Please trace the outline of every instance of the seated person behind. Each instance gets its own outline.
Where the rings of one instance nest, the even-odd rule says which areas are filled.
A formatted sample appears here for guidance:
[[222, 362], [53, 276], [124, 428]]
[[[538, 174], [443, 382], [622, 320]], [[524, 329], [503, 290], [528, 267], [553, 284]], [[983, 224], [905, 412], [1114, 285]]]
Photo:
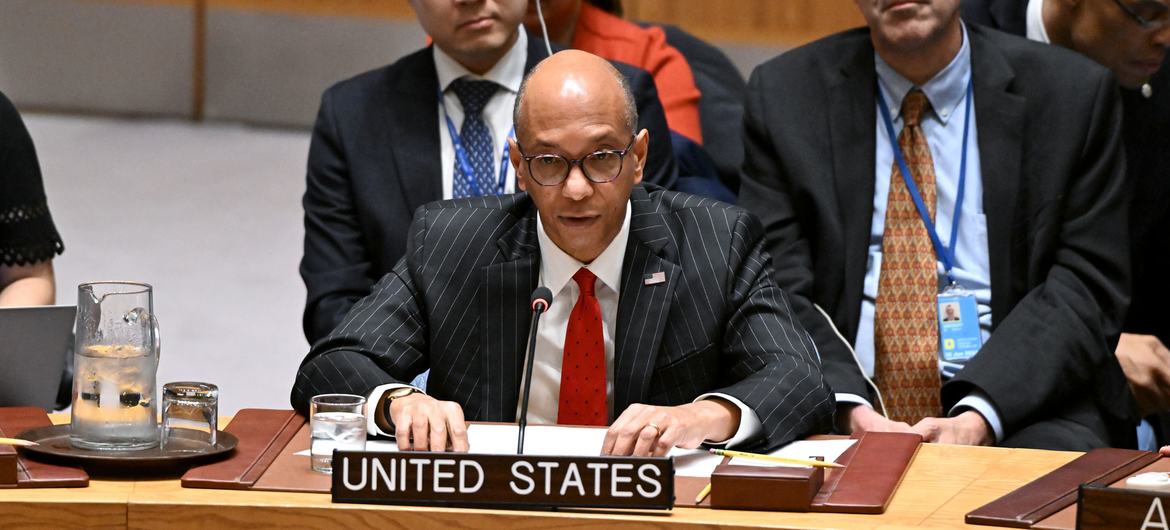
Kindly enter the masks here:
[[[603, 453], [661, 455], [673, 447], [695, 447], [704, 442], [769, 448], [831, 428], [833, 403], [809, 337], [787, 311], [786, 295], [773, 283], [760, 224], [742, 209], [641, 184], [650, 136], [645, 129], [634, 135], [637, 119], [628, 86], [609, 63], [581, 51], [564, 51], [542, 62], [521, 87], [514, 113], [517, 136], [510, 151], [522, 194], [431, 203], [416, 211], [406, 255], [328, 337], [316, 344], [301, 364], [290, 400], [303, 413], [312, 395], [341, 392], [370, 395], [371, 432], [394, 432], [401, 450], [469, 450], [464, 420], [508, 422], [516, 420], [528, 330], [530, 293], [540, 284], [554, 291], [553, 305], [540, 322], [528, 422], [610, 426]], [[431, 367], [427, 394], [404, 388], [402, 383]]]
[[[755, 69], [748, 87], [743, 202], [766, 226], [778, 284], [790, 290], [794, 309], [816, 341], [826, 377], [836, 393], [841, 431], [915, 431], [934, 442], [1077, 450], [1124, 444], [1133, 437], [1133, 402], [1113, 354], [1127, 298], [1127, 198], [1115, 80], [1106, 70], [1073, 53], [964, 23], [958, 17], [959, 0], [925, 0], [901, 4], [856, 0], [869, 27], [840, 33], [785, 53]], [[939, 326], [939, 303], [957, 302], [963, 326]]]
[[[502, 154], [512, 127], [511, 110], [523, 75], [548, 54], [543, 41], [527, 35], [520, 25], [526, 0], [492, 0], [477, 2], [451, 2], [447, 0], [411, 0], [411, 6], [434, 45], [408, 55], [394, 63], [338, 83], [325, 92], [310, 144], [304, 205], [305, 243], [300, 269], [307, 293], [303, 325], [310, 345], [332, 331], [358, 300], [369, 294], [374, 284], [404, 255], [411, 214], [422, 204], [443, 199], [512, 193], [515, 176]], [[672, 189], [677, 175], [663, 111], [650, 75], [626, 64], [618, 67], [629, 79], [638, 103], [640, 125], [654, 133], [655, 147], [646, 163], [646, 180]], [[464, 158], [456, 155], [456, 144], [463, 145]]]
[[43, 188], [41, 173], [33, 143], [15, 106], [0, 92], [0, 307], [47, 305], [54, 304], [55, 290], [52, 258], [63, 251], [64, 247], [52, 220]]

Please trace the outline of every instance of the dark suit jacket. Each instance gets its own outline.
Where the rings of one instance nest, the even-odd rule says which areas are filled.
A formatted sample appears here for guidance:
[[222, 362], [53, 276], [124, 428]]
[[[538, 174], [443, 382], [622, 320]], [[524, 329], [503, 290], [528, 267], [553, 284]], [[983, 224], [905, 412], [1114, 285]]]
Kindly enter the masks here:
[[[1164, 344], [1170, 344], [1170, 312], [1166, 310], [1170, 294], [1170, 206], [1170, 56], [1166, 56], [1161, 69], [1150, 81], [1154, 96], [1146, 99], [1138, 90], [1122, 89], [1122, 103], [1124, 112], [1123, 127], [1126, 154], [1127, 176], [1134, 189], [1131, 211], [1131, 227], [1133, 278], [1133, 298], [1123, 330], [1127, 332], [1157, 335]], [[1022, 36], [1026, 35], [1026, 0], [962, 0], [962, 15], [967, 20]]]
[[[411, 215], [419, 205], [442, 199], [440, 142], [436, 95], [439, 87], [432, 52], [429, 46], [388, 66], [340, 82], [324, 92], [308, 156], [307, 187], [304, 197], [305, 247], [300, 272], [308, 291], [303, 326], [310, 344], [334, 328], [357, 300], [368, 294], [372, 286], [403, 256]], [[649, 129], [651, 141], [644, 180], [669, 187], [674, 184], [676, 173], [669, 133], [652, 77], [631, 66], [614, 63], [630, 81], [639, 112], [639, 127]], [[547, 55], [542, 39], [529, 38], [526, 72]]]
[[[615, 415], [634, 403], [673, 405], [688, 403], [704, 392], [718, 391], [738, 398], [755, 411], [763, 423], [767, 447], [832, 428], [833, 402], [820, 372], [814, 348], [807, 334], [789, 313], [787, 297], [773, 282], [759, 222], [741, 209], [695, 196], [639, 186], [633, 189], [630, 233], [624, 261], [616, 330], [613, 397]], [[437, 202], [420, 208], [411, 227], [407, 255], [328, 337], [316, 344], [302, 363], [292, 393], [293, 406], [304, 412], [312, 395], [329, 392], [366, 394], [381, 383], [406, 382], [430, 367], [427, 391], [438, 399], [458, 401], [470, 421], [514, 421], [530, 319], [529, 298], [538, 281], [540, 262], [535, 206], [525, 193], [515, 195]], [[663, 271], [667, 282], [646, 286], [642, 279]]]
[[716, 167], [720, 178], [732, 193], [738, 193], [739, 174], [743, 161], [742, 121], [746, 84], [740, 71], [720, 49], [675, 26], [667, 24], [656, 24], [664, 31], [668, 44], [678, 50], [688, 62], [701, 95], [699, 106], [702, 132], [704, 141], [703, 148], [709, 155]]
[[[1109, 444], [1111, 432], [1125, 434], [1120, 422], [1136, 412], [1113, 352], [1127, 300], [1128, 273], [1125, 187], [1120, 139], [1120, 113], [1114, 80], [1107, 71], [1077, 54], [970, 25], [975, 110], [987, 221], [994, 333], [975, 358], [942, 389], [947, 409], [975, 388], [985, 392], [997, 408], [1009, 437], [1027, 426], [1057, 416], [1082, 426], [1092, 445]], [[750, 80], [746, 117], [746, 160], [741, 202], [763, 220], [781, 287], [792, 293], [795, 309], [818, 343], [827, 379], [835, 391], [873, 397], [849, 348], [835, 336], [833, 325], [851, 342], [856, 339], [873, 209], [875, 140], [875, 55], [867, 28], [831, 36], [785, 54], [758, 67]], [[831, 324], [812, 307], [812, 303], [829, 312]]]

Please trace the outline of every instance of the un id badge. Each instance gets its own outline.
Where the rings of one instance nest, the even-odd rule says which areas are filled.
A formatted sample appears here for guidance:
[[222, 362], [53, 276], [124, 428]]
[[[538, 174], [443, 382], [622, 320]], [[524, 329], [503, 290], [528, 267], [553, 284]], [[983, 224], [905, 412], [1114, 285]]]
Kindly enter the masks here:
[[982, 339], [978, 317], [977, 303], [974, 295], [955, 285], [950, 285], [938, 295], [938, 314], [940, 345], [940, 357], [942, 361], [962, 364], [976, 355], [982, 345]]

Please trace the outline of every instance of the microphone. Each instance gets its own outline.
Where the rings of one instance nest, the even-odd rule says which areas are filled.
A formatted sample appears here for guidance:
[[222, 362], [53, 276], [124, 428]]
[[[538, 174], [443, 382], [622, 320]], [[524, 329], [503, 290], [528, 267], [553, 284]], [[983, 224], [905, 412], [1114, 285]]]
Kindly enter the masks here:
[[546, 287], [541, 286], [532, 292], [530, 306], [533, 312], [530, 325], [529, 336], [526, 358], [524, 385], [522, 392], [520, 415], [518, 419], [518, 438], [517, 455], [523, 455], [525, 431], [527, 424], [527, 415], [530, 393], [531, 381], [534, 362], [535, 345], [537, 334], [537, 327], [539, 318], [551, 305], [553, 297], [551, 291]]

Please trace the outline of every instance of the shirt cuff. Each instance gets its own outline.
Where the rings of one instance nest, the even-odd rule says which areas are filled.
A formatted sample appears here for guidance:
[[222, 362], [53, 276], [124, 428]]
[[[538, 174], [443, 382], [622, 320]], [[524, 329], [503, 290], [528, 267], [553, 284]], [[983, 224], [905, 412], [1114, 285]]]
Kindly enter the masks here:
[[991, 427], [993, 431], [997, 445], [1003, 441], [1004, 435], [1002, 421], [995, 407], [985, 393], [979, 390], [974, 390], [962, 399], [951, 408], [948, 415], [952, 417], [968, 409], [973, 410], [980, 414]]
[[380, 407], [382, 397], [387, 392], [403, 387], [414, 388], [418, 392], [423, 394], [422, 390], [416, 388], [411, 385], [399, 383], [391, 383], [389, 384], [379, 385], [372, 390], [367, 397], [367, 408], [366, 412], [367, 422], [367, 431], [369, 435], [380, 436], [394, 438], [394, 432], [383, 432], [377, 425], [375, 420], [376, 412], [376, 407]]
[[838, 406], [845, 404], [852, 404], [863, 405], [873, 409], [872, 404], [864, 398], [858, 395], [847, 393], [836, 393], [834, 397]]
[[696, 398], [694, 402], [711, 398], [718, 398], [729, 402], [739, 408], [741, 414], [739, 428], [728, 440], [715, 442], [705, 440], [705, 444], [714, 446], [733, 447], [759, 437], [763, 434], [763, 426], [755, 411], [738, 399], [729, 395], [721, 393], [707, 393]]

